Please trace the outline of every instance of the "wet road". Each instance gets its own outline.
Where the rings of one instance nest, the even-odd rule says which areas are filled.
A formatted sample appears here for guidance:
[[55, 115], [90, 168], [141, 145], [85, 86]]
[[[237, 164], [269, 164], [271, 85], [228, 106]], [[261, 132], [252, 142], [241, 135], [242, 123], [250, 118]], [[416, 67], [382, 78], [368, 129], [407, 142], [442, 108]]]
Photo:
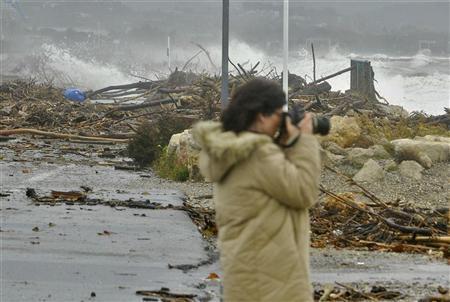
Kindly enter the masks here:
[[[142, 178], [138, 173], [116, 170], [112, 166], [88, 165], [70, 161], [65, 165], [60, 157], [53, 163], [39, 160], [41, 153], [27, 151], [19, 158], [38, 158], [33, 161], [3, 161], [0, 168], [1, 192], [10, 195], [1, 199], [2, 222], [1, 227], [1, 301], [106, 301], [142, 301], [142, 297], [135, 295], [136, 290], [156, 290], [165, 287], [176, 293], [188, 293], [197, 294], [201, 297], [209, 297], [207, 291], [216, 289], [214, 285], [209, 289], [198, 289], [210, 272], [218, 270], [217, 264], [202, 266], [198, 269], [184, 272], [178, 269], [169, 269], [168, 265], [187, 264], [196, 264], [208, 258], [207, 245], [186, 213], [182, 211], [169, 209], [160, 210], [138, 209], [97, 205], [92, 206], [59, 204], [54, 206], [46, 205], [35, 206], [25, 194], [27, 188], [34, 188], [39, 195], [49, 195], [51, 190], [65, 191], [80, 190], [80, 186], [86, 186], [94, 190], [88, 194], [90, 198], [143, 201], [147, 200], [165, 205], [181, 206], [185, 197], [182, 192], [154, 187], [142, 187]], [[18, 159], [4, 151], [6, 157]]]

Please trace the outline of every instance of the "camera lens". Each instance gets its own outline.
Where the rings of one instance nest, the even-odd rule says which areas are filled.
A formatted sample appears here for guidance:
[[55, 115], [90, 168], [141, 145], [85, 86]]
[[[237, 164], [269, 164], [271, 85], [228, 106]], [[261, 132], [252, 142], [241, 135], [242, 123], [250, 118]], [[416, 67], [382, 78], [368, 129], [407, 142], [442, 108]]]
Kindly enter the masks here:
[[313, 131], [315, 134], [326, 135], [329, 133], [331, 127], [330, 126], [330, 122], [328, 118], [322, 117], [314, 117], [313, 120]]

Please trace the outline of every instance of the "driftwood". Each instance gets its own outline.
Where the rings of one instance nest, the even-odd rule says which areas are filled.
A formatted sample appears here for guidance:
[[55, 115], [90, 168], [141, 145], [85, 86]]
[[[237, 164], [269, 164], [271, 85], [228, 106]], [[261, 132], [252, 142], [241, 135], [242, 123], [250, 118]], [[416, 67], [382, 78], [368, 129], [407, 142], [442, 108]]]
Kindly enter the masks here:
[[422, 236], [409, 236], [405, 235], [407, 236], [399, 236], [398, 238], [405, 240], [408, 240], [420, 242], [430, 242], [443, 243], [450, 244], [450, 236], [438, 236], [434, 237]]
[[120, 90], [120, 91], [112, 93], [102, 93], [101, 96], [103, 98], [117, 98], [129, 95], [143, 94], [149, 90], [125, 90], [127, 91]]
[[428, 228], [423, 228], [407, 226], [400, 225], [394, 222], [393, 219], [389, 218], [387, 219], [383, 219], [384, 222], [390, 227], [398, 230], [404, 233], [409, 233], [425, 235], [432, 235], [432, 230]]
[[100, 94], [107, 91], [114, 90], [120, 90], [139, 89], [143, 89], [147, 90], [153, 88], [158, 83], [154, 82], [139, 82], [130, 84], [122, 85], [118, 85], [110, 86], [91, 92], [86, 94], [86, 98], [91, 98], [96, 95]]
[[228, 62], [235, 68], [239, 75], [242, 79], [246, 79], [243, 75], [238, 67], [232, 62], [230, 58], [228, 58]]
[[114, 112], [119, 111], [131, 111], [145, 108], [157, 106], [165, 104], [174, 103], [177, 101], [172, 98], [165, 98], [167, 99], [149, 101], [139, 104], [135, 104], [123, 105], [116, 108], [106, 113], [106, 115], [109, 115]]
[[90, 141], [97, 141], [95, 142], [103, 141], [121, 143], [128, 143], [128, 139], [118, 139], [101, 137], [89, 136], [85, 136], [66, 134], [57, 133], [37, 130], [35, 129], [20, 128], [18, 129], [4, 130], [0, 130], [0, 135], [4, 135], [25, 134], [44, 136], [46, 137], [64, 139], [70, 139]]
[[197, 43], [192, 43], [201, 49], [206, 55], [210, 63], [213, 68], [213, 69], [217, 70], [217, 68], [212, 59], [211, 58], [211, 57], [208, 51], [201, 45]]
[[165, 301], [172, 301], [176, 298], [176, 301], [181, 301], [185, 302], [194, 301], [193, 299], [198, 296], [194, 294], [182, 294], [172, 293], [168, 291], [162, 289], [160, 290], [140, 290], [136, 291], [136, 295], [146, 296], [157, 297], [162, 297], [164, 302]]
[[186, 61], [186, 62], [183, 66], [181, 70], [182, 71], [184, 71], [191, 61], [199, 55], [202, 51], [203, 50], [201, 50], [196, 53], [196, 54]]
[[371, 296], [361, 292], [350, 286], [346, 285], [336, 282], [335, 282], [336, 284], [349, 290], [363, 297], [372, 301], [377, 301], [378, 299], [371, 297]]
[[432, 250], [436, 250], [437, 248], [432, 247], [428, 246], [412, 244], [407, 244], [403, 243], [397, 244], [390, 244], [377, 242], [373, 241], [364, 240], [360, 240], [356, 242], [367, 246], [375, 246], [393, 251], [397, 251], [402, 249], [415, 250], [423, 250], [427, 251], [431, 249]]
[[[442, 213], [436, 210], [429, 212], [419, 212], [414, 209], [403, 209], [389, 202], [385, 202], [344, 174], [326, 165], [327, 169], [341, 176], [349, 183], [360, 188], [362, 192], [354, 192], [350, 195], [333, 193], [320, 185], [320, 190], [329, 197], [312, 209], [312, 237], [313, 246], [318, 247], [326, 246], [327, 242], [331, 242], [337, 246], [369, 246], [375, 248], [387, 249], [398, 252], [427, 252], [428, 250], [443, 251], [446, 258], [450, 256], [450, 238], [447, 227], [448, 221], [447, 208], [442, 209]], [[370, 199], [374, 203], [358, 202], [354, 197], [354, 193], [360, 194]], [[329, 235], [330, 230], [338, 230], [338, 234]]]
[[424, 235], [431, 235], [433, 232], [430, 228], [423, 228], [415, 227], [400, 225], [394, 222], [392, 218], [386, 218], [381, 215], [380, 214], [362, 207], [354, 202], [336, 194], [326, 189], [322, 186], [320, 186], [320, 190], [324, 193], [337, 200], [354, 209], [365, 213], [375, 218], [379, 221], [385, 223], [389, 227], [400, 231], [404, 233], [410, 233]]
[[353, 68], [354, 67], [351, 67], [347, 68], [332, 74], [321, 78], [310, 83], [307, 85], [315, 85], [319, 83], [327, 80], [337, 76], [344, 73], [352, 70]]

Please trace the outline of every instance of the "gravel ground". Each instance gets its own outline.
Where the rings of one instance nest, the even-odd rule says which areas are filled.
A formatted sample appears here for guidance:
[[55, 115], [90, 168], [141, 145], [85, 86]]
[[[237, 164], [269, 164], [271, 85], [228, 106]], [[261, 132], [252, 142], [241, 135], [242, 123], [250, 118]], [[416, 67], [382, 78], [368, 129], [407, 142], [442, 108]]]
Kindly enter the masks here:
[[[418, 181], [412, 179], [404, 178], [399, 175], [398, 171], [386, 172], [384, 180], [378, 182], [368, 183], [362, 183], [363, 187], [367, 189], [385, 202], [397, 202], [403, 205], [410, 205], [420, 208], [433, 209], [437, 208], [448, 207], [450, 200], [450, 189], [449, 185], [450, 175], [450, 163], [436, 163], [429, 169], [422, 171], [422, 179]], [[334, 192], [340, 193], [341, 192], [358, 191], [357, 187], [349, 185], [346, 181], [345, 177], [339, 176], [325, 168], [322, 173], [322, 177], [321, 182], [324, 187]], [[340, 164], [333, 167], [338, 171], [348, 176], [352, 176], [359, 170], [349, 165]]]
[[[402, 178], [397, 171], [387, 172], [384, 180], [372, 183], [362, 183], [361, 185], [385, 202], [399, 203], [400, 205], [417, 207], [427, 209], [433, 209], [447, 207], [450, 201], [450, 163], [439, 163], [433, 165], [433, 167], [422, 172], [423, 176], [421, 180], [417, 181], [410, 179]], [[212, 195], [212, 184], [200, 182], [186, 182], [182, 183], [152, 178], [152, 181], [164, 187], [179, 189], [184, 192], [196, 202], [205, 207], [212, 207], [212, 199], [208, 198]], [[340, 176], [329, 170], [323, 169], [321, 177], [321, 184], [326, 188], [336, 193], [349, 192], [361, 192], [358, 188], [349, 184], [344, 176]], [[359, 170], [349, 165], [339, 165], [334, 168], [343, 174], [351, 176]], [[368, 200], [361, 195], [361, 201]]]

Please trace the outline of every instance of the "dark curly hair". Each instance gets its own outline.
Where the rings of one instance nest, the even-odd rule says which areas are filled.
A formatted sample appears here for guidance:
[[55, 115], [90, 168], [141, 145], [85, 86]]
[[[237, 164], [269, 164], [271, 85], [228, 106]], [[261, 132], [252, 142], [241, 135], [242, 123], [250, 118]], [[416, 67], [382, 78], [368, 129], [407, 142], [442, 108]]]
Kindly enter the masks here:
[[265, 115], [270, 115], [285, 104], [285, 95], [279, 84], [275, 82], [261, 78], [256, 78], [239, 87], [231, 97], [231, 101], [227, 108], [222, 112], [221, 120], [224, 131], [231, 131], [238, 133], [247, 130], [253, 123], [258, 113], [261, 113]]

